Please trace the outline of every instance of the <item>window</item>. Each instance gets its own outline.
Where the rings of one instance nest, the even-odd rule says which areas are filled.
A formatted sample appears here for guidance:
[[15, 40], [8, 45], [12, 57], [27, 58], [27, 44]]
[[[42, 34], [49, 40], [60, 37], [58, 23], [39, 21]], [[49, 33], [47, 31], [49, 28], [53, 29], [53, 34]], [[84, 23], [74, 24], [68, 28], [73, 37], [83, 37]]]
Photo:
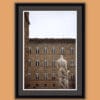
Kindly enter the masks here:
[[29, 66], [33, 65], [32, 64], [31, 59], [28, 60]]
[[48, 65], [47, 60], [44, 60], [44, 67], [47, 67]]
[[31, 66], [30, 68], [31, 64], [31, 60], [29, 58], [28, 63], [29, 61], [28, 71], [27, 76], [28, 74], [28, 79], [30, 79], [31, 75]]
[[28, 77], [28, 80], [32, 79], [31, 78], [31, 70], [29, 66], [28, 69], [28, 75], [27, 73]]
[[70, 49], [70, 54], [73, 55], [74, 53], [74, 48], [72, 46]]
[[55, 80], [55, 73], [52, 73], [52, 80]]
[[45, 88], [47, 85], [48, 84], [44, 84]]
[[36, 84], [36, 87], [40, 86], [38, 85], [40, 84]]
[[62, 47], [61, 50], [61, 54], [64, 54], [64, 47]]
[[38, 80], [39, 80], [39, 73], [35, 73], [35, 79]]
[[55, 84], [53, 84], [53, 87], [55, 87]]
[[44, 79], [47, 80], [48, 80], [48, 73], [44, 73]]
[[36, 60], [36, 66], [39, 66], [39, 60]]
[[28, 73], [32, 72], [31, 71], [31, 68], [29, 66], [28, 68]]
[[52, 65], [53, 69], [55, 66], [55, 60], [53, 58]]
[[39, 54], [39, 47], [37, 47], [36, 50], [36, 54]]
[[70, 62], [70, 66], [75, 66], [75, 64], [74, 60], [71, 60]]
[[53, 46], [52, 50], [52, 54], [55, 54], [55, 48]]
[[29, 55], [31, 55], [32, 50], [30, 46], [29, 49]]
[[36, 88], [34, 85], [33, 88]]
[[45, 47], [44, 50], [44, 54], [47, 54], [47, 47]]

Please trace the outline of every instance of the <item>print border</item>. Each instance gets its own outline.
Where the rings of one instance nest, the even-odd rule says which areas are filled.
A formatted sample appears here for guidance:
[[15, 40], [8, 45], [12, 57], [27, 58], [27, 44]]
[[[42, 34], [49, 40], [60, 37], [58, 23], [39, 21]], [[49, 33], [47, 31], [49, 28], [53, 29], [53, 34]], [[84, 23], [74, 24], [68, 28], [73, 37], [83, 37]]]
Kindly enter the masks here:
[[[16, 3], [15, 6], [15, 94], [16, 98], [39, 98], [43, 97], [56, 98], [60, 97], [63, 98], [84, 98], [85, 96], [85, 4], [83, 3], [33, 3], [35, 4], [29, 3]], [[78, 83], [79, 87], [78, 90], [73, 92], [74, 91], [48, 91], [42, 92], [44, 91], [23, 91], [22, 86], [22, 78], [21, 74], [22, 72], [22, 68], [19, 67], [22, 65], [22, 47], [23, 43], [22, 36], [22, 16], [21, 18], [23, 10], [33, 10], [34, 6], [36, 8], [34, 9], [40, 10], [41, 7], [43, 7], [43, 9], [47, 8], [47, 10], [51, 10], [50, 6], [51, 8], [52, 6], [52, 10], [56, 8], [58, 8], [58, 10], [66, 10], [66, 8], [70, 10], [77, 10], [78, 12], [77, 34], [78, 44], [77, 42], [78, 47], [77, 51], [80, 51], [79, 55], [77, 55], [79, 64], [78, 62], [77, 64], [82, 68], [79, 68], [80, 72], [79, 73], [81, 74], [80, 77], [78, 76], [79, 81], [81, 78], [82, 80]], [[19, 24], [20, 22], [20, 26]], [[41, 95], [38, 95], [39, 94]]]

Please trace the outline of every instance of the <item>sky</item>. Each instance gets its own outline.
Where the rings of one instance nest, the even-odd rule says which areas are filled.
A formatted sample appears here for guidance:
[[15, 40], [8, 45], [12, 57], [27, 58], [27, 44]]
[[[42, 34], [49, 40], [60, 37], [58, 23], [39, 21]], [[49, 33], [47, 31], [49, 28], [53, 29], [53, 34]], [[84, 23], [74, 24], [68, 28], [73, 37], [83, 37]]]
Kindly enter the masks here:
[[29, 38], [59, 38], [57, 39], [64, 38], [77, 38], [77, 11], [29, 11], [29, 19], [30, 23], [29, 28]]

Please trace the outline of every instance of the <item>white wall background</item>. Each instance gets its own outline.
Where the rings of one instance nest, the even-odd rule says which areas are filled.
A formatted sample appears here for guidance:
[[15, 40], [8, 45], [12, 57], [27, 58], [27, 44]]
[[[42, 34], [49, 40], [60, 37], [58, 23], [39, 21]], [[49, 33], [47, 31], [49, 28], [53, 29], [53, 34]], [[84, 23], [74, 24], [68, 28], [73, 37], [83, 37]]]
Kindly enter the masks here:
[[30, 22], [29, 31], [29, 38], [77, 38], [77, 11], [29, 11], [29, 18]]

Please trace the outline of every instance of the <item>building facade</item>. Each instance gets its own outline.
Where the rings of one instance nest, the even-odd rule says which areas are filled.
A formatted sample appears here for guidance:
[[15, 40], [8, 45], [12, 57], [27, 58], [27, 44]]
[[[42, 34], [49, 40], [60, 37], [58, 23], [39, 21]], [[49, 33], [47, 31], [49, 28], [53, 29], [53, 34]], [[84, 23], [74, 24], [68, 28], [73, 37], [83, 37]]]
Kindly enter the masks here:
[[24, 15], [24, 44], [23, 42], [24, 48], [24, 59], [23, 57], [24, 61], [24, 80], [25, 80], [24, 84], [25, 88], [30, 86], [29, 78], [27, 77], [29, 77], [28, 70], [28, 66], [29, 52], [29, 36], [28, 38], [29, 34], [29, 23], [30, 25], [29, 20], [29, 12], [25, 12]]
[[61, 89], [61, 87], [59, 87], [57, 73], [56, 61], [59, 59], [60, 55], [63, 55], [64, 59], [68, 62], [67, 65], [69, 71], [70, 69], [70, 73], [68, 77], [69, 81], [69, 88], [71, 89], [75, 89], [75, 82], [76, 77], [75, 72], [76, 74], [76, 59], [75, 54], [76, 56], [76, 47], [75, 49], [76, 40], [74, 39], [29, 39], [29, 14], [27, 11], [24, 15], [25, 19], [24, 22], [24, 26], [25, 40], [24, 38], [25, 45], [24, 47], [25, 51], [25, 56], [24, 60], [25, 66], [24, 74], [25, 82], [25, 89]]

